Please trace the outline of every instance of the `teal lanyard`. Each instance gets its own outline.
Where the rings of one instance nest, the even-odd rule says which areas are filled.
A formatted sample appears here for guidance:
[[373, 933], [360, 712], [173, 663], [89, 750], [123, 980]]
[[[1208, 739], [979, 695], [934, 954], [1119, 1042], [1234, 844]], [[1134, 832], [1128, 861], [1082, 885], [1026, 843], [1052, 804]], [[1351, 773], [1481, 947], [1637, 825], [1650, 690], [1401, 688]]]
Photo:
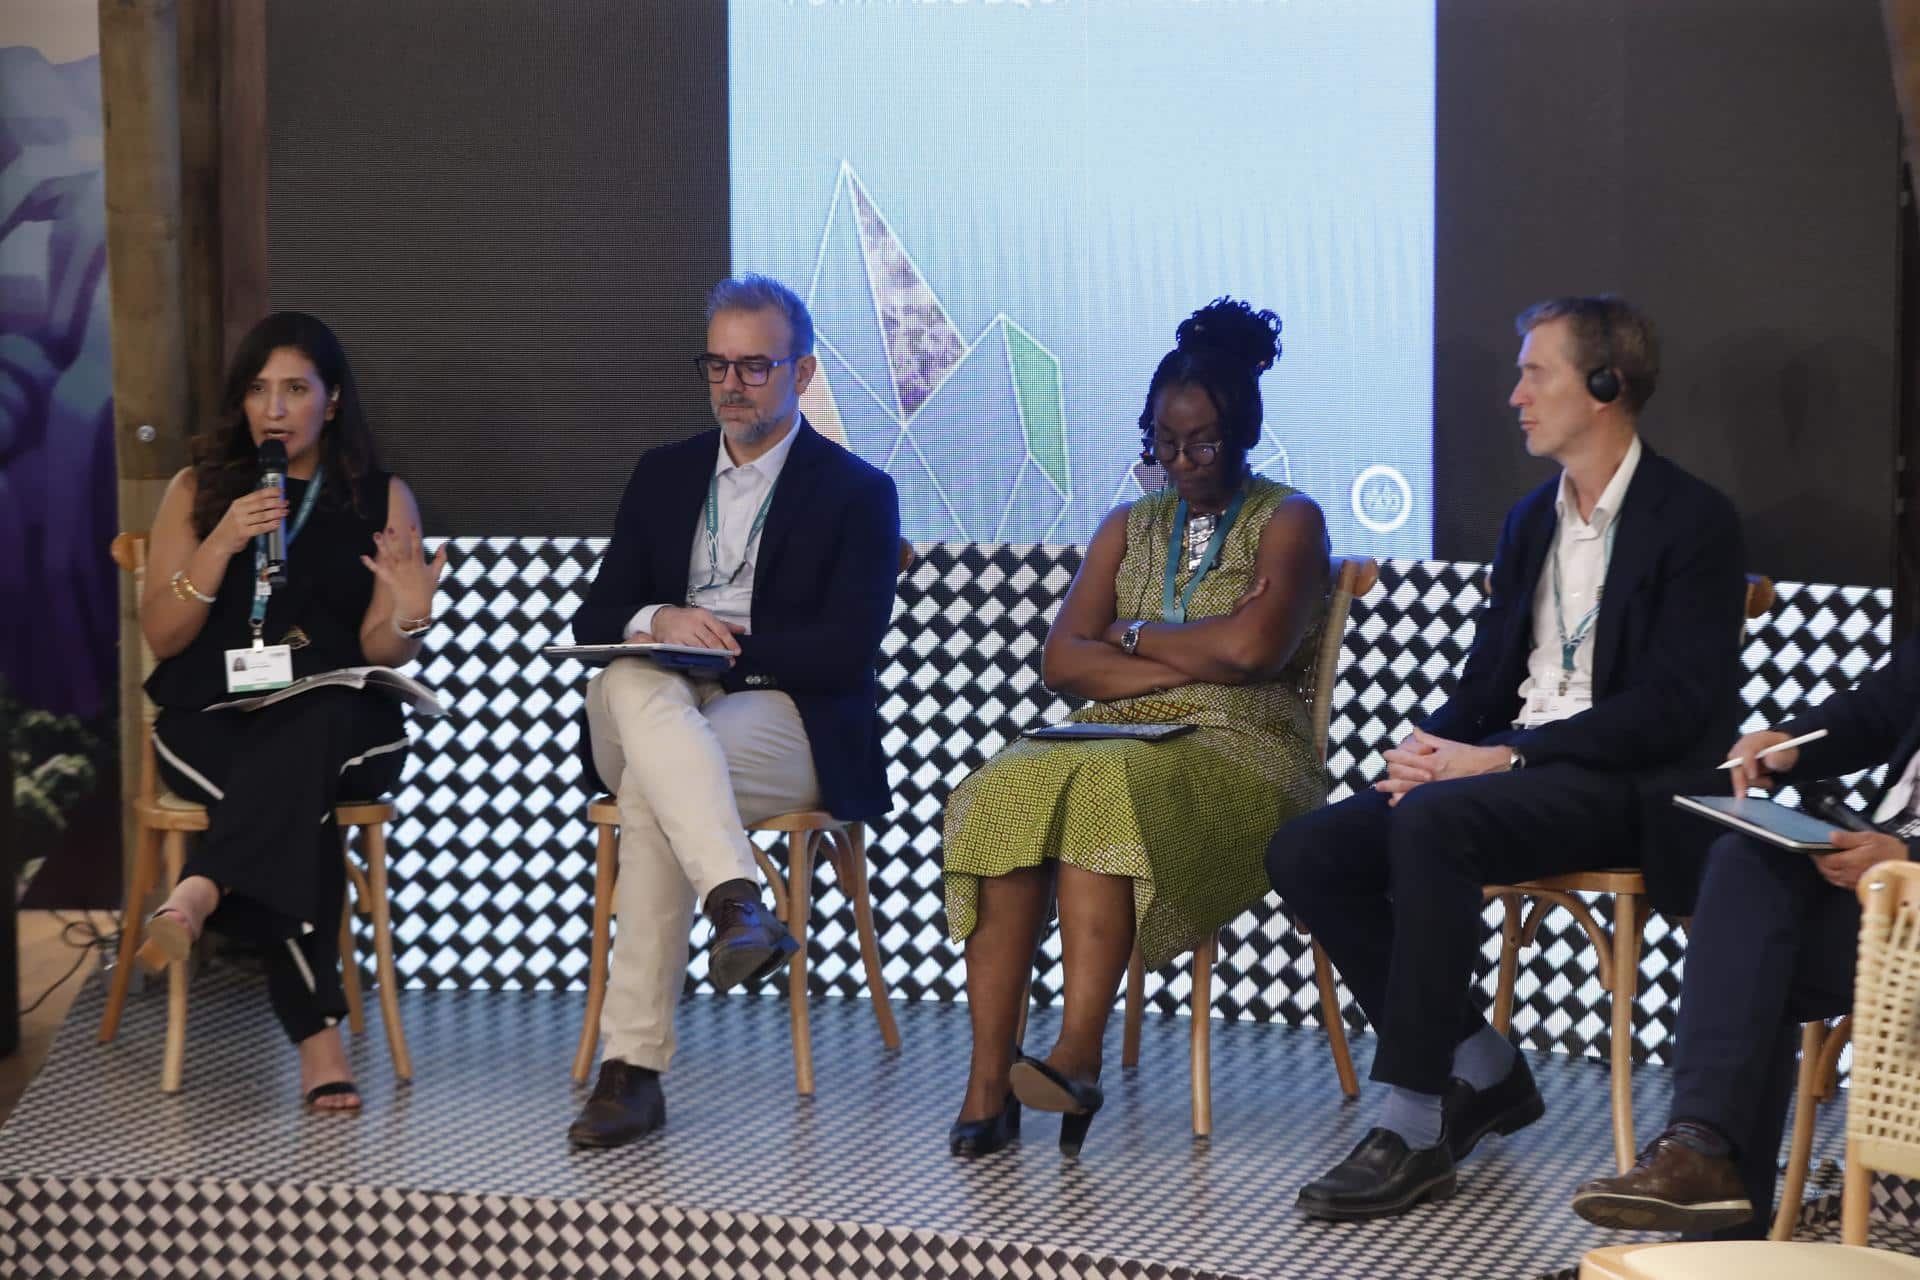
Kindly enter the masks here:
[[1176, 600], [1176, 583], [1179, 564], [1183, 556], [1188, 507], [1183, 498], [1176, 507], [1174, 526], [1170, 532], [1163, 582], [1163, 621], [1182, 623], [1186, 621], [1187, 611], [1201, 582], [1215, 565], [1224, 542], [1247, 497], [1243, 488], [1234, 498], [1217, 525], [1185, 590]]
[[752, 557], [753, 548], [763, 529], [777, 484], [770, 486], [751, 523], [743, 549], [741, 561], [724, 580], [719, 576], [718, 541], [719, 519], [717, 488], [718, 476], [718, 471], [711, 477], [705, 509], [705, 524], [709, 564], [709, 581], [689, 590], [689, 601], [694, 593], [731, 585], [738, 577]]
[[1606, 574], [1609, 568], [1618, 526], [1618, 514], [1610, 518], [1604, 541], [1601, 587], [1596, 589], [1594, 602], [1570, 632], [1565, 621], [1559, 548], [1561, 539], [1557, 536], [1552, 550], [1551, 579], [1554, 598], [1555, 616], [1562, 656], [1562, 675], [1559, 692], [1564, 694], [1575, 672], [1575, 654], [1592, 630], [1600, 609]]
[[[262, 646], [262, 631], [272, 589], [268, 578], [265, 548], [256, 540], [255, 551], [255, 582], [253, 599], [249, 620], [253, 644], [257, 648]], [[285, 548], [289, 558], [295, 541], [311, 514], [323, 486], [324, 470], [317, 469], [293, 521], [288, 526], [285, 537]]]

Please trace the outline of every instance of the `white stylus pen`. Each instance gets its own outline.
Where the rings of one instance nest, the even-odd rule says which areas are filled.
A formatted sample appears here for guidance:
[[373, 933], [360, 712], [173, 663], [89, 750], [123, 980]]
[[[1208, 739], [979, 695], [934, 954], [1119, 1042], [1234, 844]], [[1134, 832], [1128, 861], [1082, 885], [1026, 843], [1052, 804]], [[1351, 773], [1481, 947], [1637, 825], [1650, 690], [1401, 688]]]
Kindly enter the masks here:
[[[1824, 738], [1829, 732], [1823, 728], [1809, 733], [1775, 744], [1755, 753], [1754, 759], [1792, 748]], [[1737, 757], [1725, 761], [1715, 768], [1722, 770], [1728, 769], [1742, 762], [1744, 758]]]

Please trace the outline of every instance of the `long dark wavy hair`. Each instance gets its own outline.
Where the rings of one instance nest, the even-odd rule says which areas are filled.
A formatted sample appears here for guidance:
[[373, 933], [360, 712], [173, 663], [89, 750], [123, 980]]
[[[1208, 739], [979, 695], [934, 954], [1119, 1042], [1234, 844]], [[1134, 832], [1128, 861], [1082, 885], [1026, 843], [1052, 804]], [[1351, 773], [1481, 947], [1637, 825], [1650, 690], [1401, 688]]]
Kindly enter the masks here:
[[206, 537], [219, 522], [231, 503], [258, 484], [257, 455], [244, 408], [248, 388], [277, 349], [295, 349], [313, 364], [324, 396], [339, 393], [332, 418], [324, 423], [319, 441], [320, 461], [330, 479], [323, 493], [323, 502], [346, 503], [359, 510], [361, 482], [377, 465], [374, 444], [344, 349], [332, 331], [318, 319], [302, 312], [282, 311], [263, 318], [242, 338], [228, 370], [218, 419], [192, 438], [190, 449], [196, 488], [192, 520], [197, 536]]
[[1153, 450], [1153, 413], [1156, 397], [1169, 386], [1198, 386], [1208, 394], [1222, 423], [1223, 462], [1236, 474], [1258, 442], [1265, 414], [1258, 379], [1280, 357], [1282, 320], [1271, 310], [1255, 310], [1246, 302], [1223, 296], [1196, 311], [1176, 328], [1176, 347], [1161, 360], [1153, 376], [1139, 421], [1143, 462], [1157, 463]]

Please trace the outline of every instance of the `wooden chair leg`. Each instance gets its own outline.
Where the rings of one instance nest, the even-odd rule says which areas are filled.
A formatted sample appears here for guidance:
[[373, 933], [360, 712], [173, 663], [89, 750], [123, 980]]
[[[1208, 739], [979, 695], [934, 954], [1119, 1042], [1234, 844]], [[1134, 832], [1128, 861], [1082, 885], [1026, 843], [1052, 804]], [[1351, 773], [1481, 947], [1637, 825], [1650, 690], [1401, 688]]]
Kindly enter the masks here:
[[795, 831], [788, 836], [789, 866], [787, 895], [788, 914], [787, 925], [798, 946], [788, 972], [790, 1015], [797, 1092], [805, 1097], [814, 1094], [808, 991], [808, 928], [811, 906], [811, 884], [815, 852], [822, 833], [815, 831]]
[[1611, 1006], [1611, 1034], [1610, 1057], [1613, 1132], [1618, 1172], [1624, 1173], [1632, 1168], [1636, 1153], [1632, 1106], [1632, 1069], [1633, 1013], [1646, 912], [1638, 894], [1620, 893], [1615, 896]]
[[1780, 1201], [1769, 1236], [1774, 1241], [1791, 1241], [1801, 1213], [1815, 1124], [1821, 1053], [1827, 1030], [1822, 1022], [1809, 1022], [1803, 1026], [1801, 1056], [1798, 1069], [1792, 1134]]
[[598, 1049], [599, 1029], [608, 984], [611, 934], [618, 855], [617, 827], [600, 823], [597, 838], [592, 929], [586, 1008], [580, 1038], [572, 1068], [572, 1078], [578, 1082], [586, 1082]]
[[1190, 1058], [1192, 1127], [1196, 1137], [1209, 1137], [1212, 1130], [1210, 1068], [1211, 993], [1213, 970], [1217, 955], [1217, 937], [1210, 936], [1193, 952], [1190, 1015]]
[[1360, 1093], [1330, 962], [1324, 950], [1316, 939], [1312, 944], [1316, 983], [1319, 991], [1322, 1023], [1326, 1030], [1341, 1092], [1347, 1100], [1356, 1100]]
[[[182, 1083], [187, 1012], [187, 991], [190, 962], [180, 962], [168, 966], [168, 1023], [165, 1041], [161, 1090], [165, 1093], [178, 1092]], [[166, 833], [163, 849], [168, 893], [177, 884], [184, 866], [185, 835], [177, 830]]]
[[401, 1021], [397, 997], [398, 984], [393, 952], [387, 872], [387, 854], [383, 825], [375, 823], [364, 827], [364, 847], [377, 962], [377, 978], [383, 1023], [396, 1077], [401, 1080], [411, 1080], [413, 1071]]
[[877, 942], [866, 853], [864, 823], [854, 822], [838, 835], [836, 841], [844, 851], [846, 867], [841, 873], [841, 889], [852, 903], [858, 932], [861, 955], [874, 1012], [886, 1049], [897, 1051], [901, 1046], [901, 1038], [890, 1004]]
[[139, 832], [123, 910], [118, 950], [98, 1035], [101, 1044], [115, 1039], [127, 997], [136, 954], [142, 939], [145, 903], [158, 871], [161, 832], [144, 826]]
[[1848, 1139], [1846, 1147], [1842, 1197], [1842, 1244], [1864, 1248], [1868, 1246], [1870, 1201], [1873, 1172], [1861, 1161], [1853, 1139]]
[[[365, 1033], [363, 1000], [353, 930], [353, 901], [352, 882], [350, 877], [343, 889], [343, 900], [339, 938], [339, 947], [343, 988], [348, 1008], [348, 1025], [352, 1034], [359, 1036]], [[350, 857], [348, 831], [343, 828], [342, 833], [343, 856]]]
[[1131, 954], [1126, 979], [1121, 1065], [1125, 1068], [1137, 1067], [1139, 1059], [1144, 1007], [1144, 956], [1136, 944]]
[[1501, 949], [1492, 1024], [1503, 1037], [1509, 1033], [1517, 976], [1518, 955], [1521, 945], [1521, 897], [1517, 894], [1501, 894], [1504, 910], [1501, 933]]

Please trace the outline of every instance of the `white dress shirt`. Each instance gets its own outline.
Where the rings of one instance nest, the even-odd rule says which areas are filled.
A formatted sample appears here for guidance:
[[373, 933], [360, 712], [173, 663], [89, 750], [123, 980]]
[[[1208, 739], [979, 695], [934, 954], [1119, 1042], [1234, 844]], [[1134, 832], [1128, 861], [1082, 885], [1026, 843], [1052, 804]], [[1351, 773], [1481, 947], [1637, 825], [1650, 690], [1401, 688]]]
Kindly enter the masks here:
[[[699, 509], [690, 553], [688, 601], [679, 603], [708, 609], [723, 621], [749, 628], [757, 559], [761, 540], [752, 527], [761, 507], [772, 492], [804, 420], [798, 415], [780, 442], [752, 462], [738, 465], [731, 457], [723, 431], [714, 473], [718, 527], [716, 540], [709, 542], [704, 500]], [[626, 632], [651, 631], [656, 613], [672, 601], [641, 607], [629, 621]]]
[[[1523, 706], [1515, 727], [1528, 728], [1562, 719], [1591, 708], [1593, 700], [1593, 666], [1598, 617], [1576, 647], [1572, 674], [1563, 670], [1561, 628], [1571, 638], [1585, 615], [1600, 601], [1608, 560], [1609, 536], [1643, 451], [1637, 433], [1587, 520], [1581, 517], [1566, 472], [1562, 472], [1556, 504], [1557, 529], [1533, 596], [1533, 647], [1519, 692]], [[1560, 571], [1562, 617], [1557, 617], [1553, 575], [1556, 561]]]

